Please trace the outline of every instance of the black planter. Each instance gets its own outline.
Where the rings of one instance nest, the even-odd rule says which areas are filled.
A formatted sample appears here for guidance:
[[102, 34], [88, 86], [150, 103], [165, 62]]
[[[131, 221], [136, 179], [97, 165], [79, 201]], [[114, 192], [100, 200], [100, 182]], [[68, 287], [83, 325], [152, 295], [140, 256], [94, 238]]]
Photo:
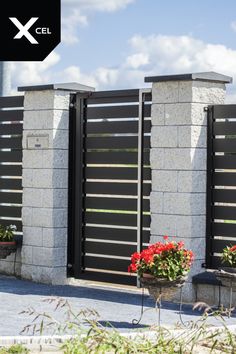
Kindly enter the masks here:
[[17, 248], [16, 242], [0, 242], [0, 259], [4, 259], [12, 253], [16, 252]]

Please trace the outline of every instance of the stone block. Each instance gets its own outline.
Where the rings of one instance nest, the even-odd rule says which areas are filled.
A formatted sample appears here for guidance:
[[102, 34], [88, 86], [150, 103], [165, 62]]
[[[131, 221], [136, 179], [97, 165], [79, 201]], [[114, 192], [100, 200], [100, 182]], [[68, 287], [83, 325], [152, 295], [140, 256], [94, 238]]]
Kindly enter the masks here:
[[32, 226], [51, 227], [67, 227], [67, 208], [60, 208], [62, 209], [56, 208], [33, 208], [32, 211]]
[[192, 216], [178, 215], [177, 217], [176, 215], [177, 221], [177, 233], [174, 235], [181, 237], [200, 237], [205, 235], [206, 221], [205, 215], [197, 216]]
[[38, 168], [43, 168], [45, 161], [43, 157], [43, 150], [28, 150], [24, 149], [23, 152], [23, 169], [31, 169], [35, 168], [40, 169]]
[[23, 245], [26, 246], [39, 246], [37, 247], [43, 246], [43, 232], [41, 227], [28, 227], [24, 226], [23, 229]]
[[49, 168], [49, 169], [53, 168], [58, 169], [63, 168], [68, 170], [68, 151], [66, 150], [61, 150], [57, 149], [59, 150], [44, 150], [42, 151], [43, 163], [43, 168]]
[[216, 104], [223, 104], [225, 99], [225, 84], [219, 83], [199, 81], [180, 81], [179, 84], [179, 102], [193, 102], [197, 103]]
[[[24, 189], [23, 190], [23, 203], [24, 207], [42, 207], [42, 201], [43, 193], [45, 193], [45, 191], [41, 189], [31, 188], [26, 188], [25, 185], [30, 183], [28, 183], [24, 182], [23, 184]], [[24, 170], [23, 172], [25, 175], [25, 171], [30, 171], [28, 170]], [[22, 180], [24, 181], [24, 179]]]
[[165, 193], [159, 192], [152, 192], [150, 196], [150, 209], [152, 213], [161, 213], [159, 214], [163, 213], [163, 194]]
[[32, 223], [32, 209], [33, 211], [32, 207], [27, 207], [23, 205], [22, 210], [22, 220], [23, 226], [33, 226]]
[[66, 250], [67, 244], [67, 228], [43, 228], [43, 247], [55, 247], [60, 248], [64, 247]]
[[53, 267], [66, 266], [66, 255], [67, 251], [65, 247], [63, 248], [59, 248], [33, 247], [32, 251], [33, 259], [33, 264], [40, 266]]
[[[161, 169], [174, 170], [206, 170], [206, 149], [202, 149], [198, 148], [197, 149], [191, 148], [171, 148], [167, 149], [164, 149], [164, 168], [160, 167]], [[154, 163], [154, 167], [152, 164], [152, 168], [157, 168], [156, 167]]]
[[202, 148], [206, 148], [207, 144], [207, 127], [205, 126], [180, 126], [182, 127], [178, 127], [178, 145], [180, 148], [183, 147]]
[[69, 110], [70, 97], [70, 93], [68, 92], [62, 91], [47, 90], [43, 91], [29, 91], [25, 92], [24, 105], [24, 109], [27, 111], [51, 110]]
[[[23, 133], [23, 147], [24, 149], [28, 149], [28, 139], [33, 138], [31, 137], [36, 137], [40, 136], [45, 137], [48, 139], [48, 147], [42, 150], [55, 149], [63, 149], [68, 150], [69, 146], [69, 134], [68, 130], [60, 130], [52, 129], [50, 130], [24, 130]], [[35, 151], [35, 149], [32, 150]]]
[[21, 253], [22, 263], [27, 264], [33, 264], [33, 247], [31, 246], [25, 246], [23, 245]]
[[163, 104], [152, 104], [151, 113], [151, 117], [152, 125], [154, 126], [165, 125], [164, 114], [165, 109], [165, 105]]
[[177, 127], [163, 126], [153, 126], [151, 130], [151, 146], [154, 147], [177, 147], [178, 143], [178, 134]]
[[64, 285], [68, 283], [67, 276], [67, 272], [66, 267], [49, 267], [32, 265], [22, 264], [22, 267], [21, 272], [22, 278], [37, 282], [48, 284], [57, 285]]
[[68, 171], [65, 169], [31, 169], [33, 170], [28, 169], [24, 169], [23, 172], [23, 187], [36, 188], [63, 188], [67, 187], [68, 183]]
[[164, 169], [164, 149], [158, 148], [152, 148], [150, 151], [150, 161], [151, 167], [152, 169], [156, 169], [160, 170]]
[[178, 191], [181, 192], [200, 192], [205, 193], [206, 191], [206, 171], [178, 171]]
[[172, 171], [152, 170], [152, 189], [153, 191], [172, 192], [177, 192], [177, 176], [178, 172], [176, 171]]
[[205, 233], [205, 215], [199, 216], [180, 215], [162, 214], [157, 214], [151, 213], [151, 235], [163, 235], [176, 236], [181, 238], [190, 237], [194, 238], [195, 237], [199, 238], [200, 237], [204, 237]]
[[24, 130], [49, 130], [53, 129], [62, 130], [68, 130], [69, 128], [69, 114], [68, 110], [41, 110], [37, 111], [24, 111], [24, 122], [23, 124]]
[[179, 100], [178, 95], [179, 91], [178, 93], [179, 82], [177, 81], [171, 81], [167, 82], [157, 82], [153, 83], [152, 90], [152, 101], [154, 104], [159, 103], [163, 104], [164, 103], [177, 103]]
[[165, 125], [179, 126], [184, 125], [202, 125], [206, 126], [207, 124], [207, 112], [203, 109], [207, 106], [206, 104], [196, 103], [177, 103], [175, 104], [165, 104]]
[[[43, 190], [45, 191], [42, 196], [42, 207], [47, 208], [66, 208], [68, 204], [68, 189], [64, 188], [65, 189], [47, 189]], [[65, 187], [67, 186], [67, 182], [64, 186]]]
[[206, 198], [205, 193], [171, 193], [165, 192], [164, 195], [164, 214], [187, 215], [205, 215], [206, 211]]
[[175, 215], [155, 214], [153, 212], [151, 215], [151, 234], [154, 235], [164, 235], [175, 236], [177, 233], [177, 216]]

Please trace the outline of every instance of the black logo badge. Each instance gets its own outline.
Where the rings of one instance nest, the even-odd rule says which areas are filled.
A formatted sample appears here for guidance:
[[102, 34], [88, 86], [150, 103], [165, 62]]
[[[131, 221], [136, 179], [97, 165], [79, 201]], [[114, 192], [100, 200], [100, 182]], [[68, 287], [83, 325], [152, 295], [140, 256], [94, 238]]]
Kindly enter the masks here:
[[61, 0], [8, 0], [1, 6], [0, 17], [0, 41], [1, 45], [0, 54], [0, 61], [43, 61], [61, 41]]

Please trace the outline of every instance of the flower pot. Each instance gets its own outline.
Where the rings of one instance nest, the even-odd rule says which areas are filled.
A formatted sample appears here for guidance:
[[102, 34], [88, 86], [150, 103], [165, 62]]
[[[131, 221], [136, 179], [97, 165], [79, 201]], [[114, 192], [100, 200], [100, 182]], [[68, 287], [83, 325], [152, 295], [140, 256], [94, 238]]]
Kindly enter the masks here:
[[216, 271], [215, 272], [216, 277], [220, 282], [221, 280], [222, 285], [226, 287], [232, 287], [233, 291], [236, 291], [236, 268], [230, 267], [223, 267]]
[[10, 242], [0, 242], [0, 259], [4, 259], [12, 253], [16, 252], [17, 248], [16, 242], [14, 241]]
[[140, 279], [141, 285], [146, 288], [148, 289], [149, 293], [154, 299], [156, 301], [161, 298], [168, 301], [172, 300], [174, 297], [179, 288], [181, 288], [184, 284], [187, 278], [187, 276], [181, 276], [179, 277], [175, 280], [169, 280], [165, 278], [158, 278], [148, 274], [147, 275], [143, 274], [143, 275]]

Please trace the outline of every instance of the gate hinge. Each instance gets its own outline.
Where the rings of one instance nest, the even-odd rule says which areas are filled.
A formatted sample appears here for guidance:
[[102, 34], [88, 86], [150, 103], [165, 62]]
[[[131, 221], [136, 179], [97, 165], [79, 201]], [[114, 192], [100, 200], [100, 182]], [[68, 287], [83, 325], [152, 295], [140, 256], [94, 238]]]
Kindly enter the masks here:
[[72, 264], [68, 264], [67, 267], [68, 269], [72, 269], [73, 267], [73, 265]]
[[204, 107], [204, 111], [207, 112], [209, 111], [209, 107]]
[[202, 265], [202, 268], [206, 268], [206, 263], [202, 263], [201, 267]]

